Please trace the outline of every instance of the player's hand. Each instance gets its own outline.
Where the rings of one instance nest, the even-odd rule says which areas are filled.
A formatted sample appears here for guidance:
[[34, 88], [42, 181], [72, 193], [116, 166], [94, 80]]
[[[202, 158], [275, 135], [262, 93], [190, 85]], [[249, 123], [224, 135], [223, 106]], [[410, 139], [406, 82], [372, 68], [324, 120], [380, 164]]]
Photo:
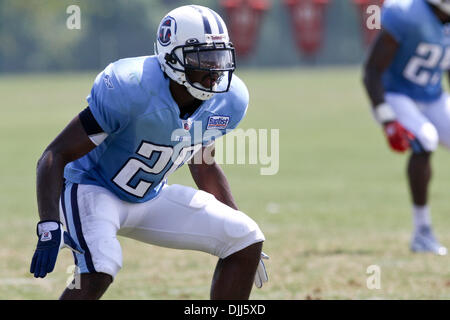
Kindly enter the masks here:
[[263, 252], [261, 252], [261, 258], [259, 262], [255, 276], [254, 282], [256, 287], [259, 288], [261, 288], [262, 287], [264, 283], [268, 281], [268, 277], [265, 266], [263, 260], [264, 259], [269, 259], [269, 256], [267, 255]]
[[397, 120], [386, 123], [383, 125], [385, 133], [391, 148], [395, 151], [399, 152], [403, 152], [409, 149], [411, 142], [415, 139], [414, 135], [402, 126]]
[[63, 230], [60, 222], [54, 221], [43, 221], [38, 223], [37, 228], [37, 234], [39, 239], [37, 245], [31, 264], [30, 271], [37, 278], [39, 277], [44, 278], [49, 273], [53, 271], [59, 251], [62, 248], [66, 247], [78, 253], [83, 253], [83, 251], [70, 236], [67, 232]]

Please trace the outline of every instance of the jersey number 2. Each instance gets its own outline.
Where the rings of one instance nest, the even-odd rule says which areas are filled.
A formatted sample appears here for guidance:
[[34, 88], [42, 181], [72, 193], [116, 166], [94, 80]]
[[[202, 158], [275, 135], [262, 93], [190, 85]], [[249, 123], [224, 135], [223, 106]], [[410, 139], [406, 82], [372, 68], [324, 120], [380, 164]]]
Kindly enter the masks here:
[[[151, 159], [152, 155], [156, 152], [158, 157], [153, 166], [149, 166], [137, 158], [133, 157], [129, 158], [126, 163], [113, 179], [113, 182], [122, 189], [128, 193], [140, 198], [142, 198], [154, 183], [158, 184], [165, 179], [177, 169], [181, 165], [192, 157], [202, 146], [201, 144], [185, 147], [181, 149], [176, 157], [173, 154], [175, 150], [171, 147], [152, 144], [144, 141], [138, 149], [137, 154], [147, 159]], [[175, 159], [163, 177], [158, 179], [155, 181], [148, 181], [141, 178], [134, 188], [130, 183], [140, 170], [146, 173], [157, 175], [164, 171], [170, 162], [171, 159]]]
[[[442, 57], [444, 49], [438, 44], [420, 43], [417, 48], [416, 52], [418, 56], [412, 57], [405, 68], [403, 74], [405, 78], [420, 86], [435, 85], [440, 79], [440, 72], [435, 72], [425, 69], [435, 69]], [[447, 47], [440, 65], [440, 69], [443, 70], [449, 69], [450, 65], [450, 47]]]

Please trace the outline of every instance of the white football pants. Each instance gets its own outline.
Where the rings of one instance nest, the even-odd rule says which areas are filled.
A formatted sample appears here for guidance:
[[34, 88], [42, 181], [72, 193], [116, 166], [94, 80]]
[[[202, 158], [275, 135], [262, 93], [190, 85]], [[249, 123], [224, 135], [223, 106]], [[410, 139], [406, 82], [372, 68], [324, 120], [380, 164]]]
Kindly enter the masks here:
[[407, 96], [402, 94], [388, 92], [385, 95], [385, 100], [393, 109], [399, 122], [408, 130], [414, 134], [421, 144], [424, 150], [430, 152], [435, 151], [439, 143], [447, 148], [450, 148], [450, 97], [447, 93], [443, 93], [439, 99], [430, 103], [424, 103], [413, 100]]
[[104, 272], [114, 277], [122, 266], [122, 250], [116, 235], [132, 238], [150, 244], [171, 248], [203, 251], [219, 257], [224, 258], [252, 244], [266, 240], [256, 223], [245, 214], [229, 207], [219, 201], [211, 194], [181, 185], [165, 185], [157, 197], [144, 203], [130, 203], [121, 200], [108, 190], [100, 186], [76, 184], [66, 182], [60, 203], [61, 220], [70, 234], [85, 252], [81, 254], [73, 254], [80, 273]]

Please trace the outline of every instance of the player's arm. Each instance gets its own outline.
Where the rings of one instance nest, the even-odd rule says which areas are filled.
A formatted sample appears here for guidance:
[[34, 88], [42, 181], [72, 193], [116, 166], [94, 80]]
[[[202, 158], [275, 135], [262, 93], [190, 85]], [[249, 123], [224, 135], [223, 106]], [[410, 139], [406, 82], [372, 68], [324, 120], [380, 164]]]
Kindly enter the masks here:
[[382, 75], [392, 62], [399, 46], [399, 45], [395, 38], [386, 31], [382, 29], [379, 33], [369, 53], [366, 61], [364, 65], [364, 84], [373, 108], [382, 105], [384, 102], [384, 90], [382, 80]]
[[59, 221], [59, 200], [62, 188], [64, 168], [67, 164], [83, 156], [97, 146], [90, 140], [80, 120], [78, 114], [50, 144], [45, 150], [39, 160], [37, 166], [37, 200], [39, 216], [41, 221], [48, 220]]
[[393, 61], [399, 46], [397, 40], [386, 30], [382, 29], [378, 35], [370, 51], [367, 59], [364, 65], [364, 84], [372, 106], [376, 120], [382, 125], [390, 146], [394, 151], [403, 152], [409, 149], [411, 143], [414, 139], [414, 135], [408, 131], [396, 120], [396, 116], [391, 106], [384, 100], [385, 91], [383, 85], [382, 78], [383, 74]]
[[[225, 175], [221, 167], [214, 160], [214, 152], [215, 154], [214, 143], [212, 145], [205, 147], [201, 150], [206, 157], [203, 157], [201, 163], [195, 163], [192, 161], [188, 164], [192, 176], [198, 188], [214, 195], [216, 199], [234, 209], [239, 210], [233, 198], [229, 184]], [[204, 158], [209, 160], [205, 162]]]
[[40, 220], [37, 226], [37, 230], [38, 242], [31, 262], [30, 271], [36, 277], [45, 277], [48, 273], [53, 271], [59, 250], [64, 247], [67, 247], [78, 253], [83, 251], [67, 232], [63, 231], [59, 216], [59, 200], [62, 189], [64, 168], [68, 163], [77, 159], [84, 155], [96, 147], [88, 133], [89, 128], [95, 127], [94, 131], [98, 131], [99, 125], [95, 126], [96, 122], [87, 107], [84, 111], [74, 118], [50, 144], [45, 150], [39, 160], [37, 166], [37, 197], [38, 209]]

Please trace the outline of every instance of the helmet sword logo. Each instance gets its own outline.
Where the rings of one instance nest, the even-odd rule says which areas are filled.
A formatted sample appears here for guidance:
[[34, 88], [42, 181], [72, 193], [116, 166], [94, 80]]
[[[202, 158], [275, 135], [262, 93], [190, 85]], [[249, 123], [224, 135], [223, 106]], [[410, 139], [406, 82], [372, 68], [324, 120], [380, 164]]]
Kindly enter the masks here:
[[172, 36], [175, 34], [176, 30], [176, 23], [174, 19], [172, 17], [168, 16], [161, 24], [159, 32], [158, 40], [159, 42], [162, 46], [166, 46], [170, 44]]

